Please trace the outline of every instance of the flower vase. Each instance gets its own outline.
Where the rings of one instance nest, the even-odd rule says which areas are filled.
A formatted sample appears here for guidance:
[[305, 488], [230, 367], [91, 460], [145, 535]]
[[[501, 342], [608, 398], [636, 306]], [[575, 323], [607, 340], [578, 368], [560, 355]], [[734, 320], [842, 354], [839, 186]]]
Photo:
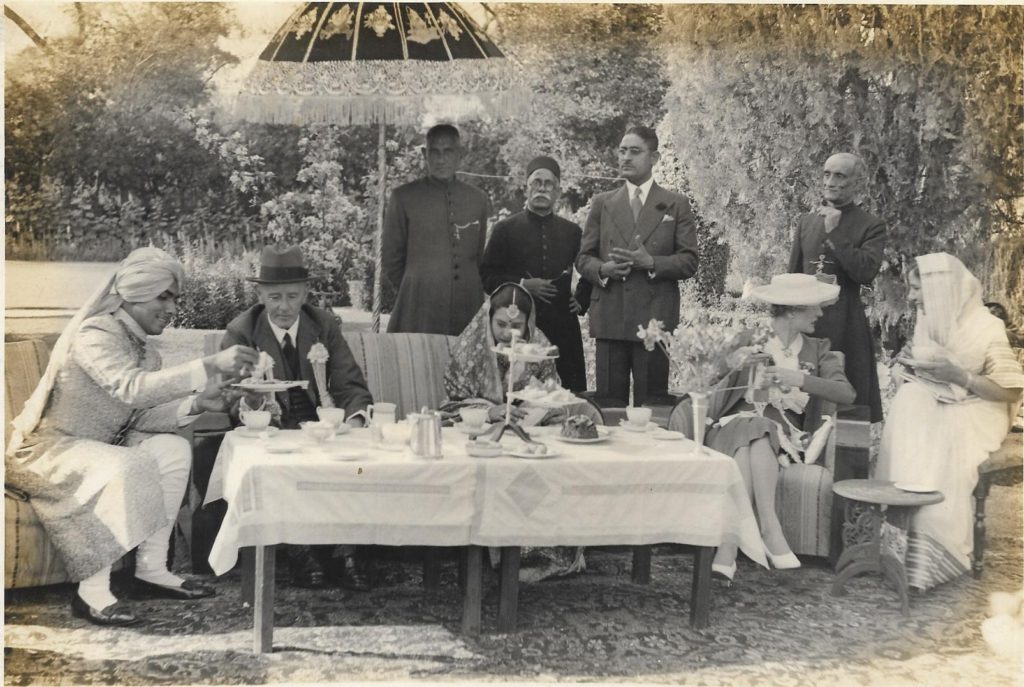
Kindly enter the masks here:
[[704, 441], [704, 437], [709, 406], [708, 403], [709, 395], [704, 392], [691, 392], [690, 395], [693, 417], [693, 429], [694, 455], [697, 456], [701, 455]]

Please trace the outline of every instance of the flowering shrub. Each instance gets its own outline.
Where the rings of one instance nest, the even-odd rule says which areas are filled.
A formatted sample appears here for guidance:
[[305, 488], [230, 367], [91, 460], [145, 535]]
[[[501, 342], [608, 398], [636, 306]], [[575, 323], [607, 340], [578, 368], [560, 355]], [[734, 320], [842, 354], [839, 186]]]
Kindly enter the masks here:
[[734, 310], [730, 312], [691, 308], [682, 311], [679, 324], [673, 333], [666, 332], [662, 322], [652, 319], [646, 328], [638, 326], [638, 335], [647, 350], [661, 349], [670, 360], [670, 386], [684, 391], [707, 393], [720, 380], [741, 364], [746, 357], [739, 349], [749, 347], [759, 348], [767, 339], [767, 324], [763, 316], [755, 311]]
[[256, 302], [255, 288], [245, 279], [258, 273], [258, 253], [248, 252], [239, 257], [223, 256], [213, 260], [201, 251], [186, 245], [181, 250], [181, 260], [186, 276], [178, 303], [178, 311], [172, 326], [183, 328], [202, 329], [223, 329], [228, 322]]

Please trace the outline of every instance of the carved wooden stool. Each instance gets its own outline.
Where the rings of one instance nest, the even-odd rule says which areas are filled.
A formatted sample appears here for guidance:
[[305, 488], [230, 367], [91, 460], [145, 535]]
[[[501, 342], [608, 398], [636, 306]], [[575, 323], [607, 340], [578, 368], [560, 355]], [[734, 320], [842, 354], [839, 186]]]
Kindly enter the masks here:
[[836, 565], [836, 577], [831, 592], [833, 596], [844, 596], [846, 582], [862, 573], [877, 572], [894, 584], [900, 597], [902, 614], [909, 615], [909, 602], [905, 560], [907, 545], [907, 532], [911, 517], [918, 507], [940, 503], [945, 497], [939, 492], [916, 493], [897, 489], [892, 482], [866, 479], [837, 481], [833, 486], [833, 491], [846, 500], [845, 519], [843, 534], [844, 549]]

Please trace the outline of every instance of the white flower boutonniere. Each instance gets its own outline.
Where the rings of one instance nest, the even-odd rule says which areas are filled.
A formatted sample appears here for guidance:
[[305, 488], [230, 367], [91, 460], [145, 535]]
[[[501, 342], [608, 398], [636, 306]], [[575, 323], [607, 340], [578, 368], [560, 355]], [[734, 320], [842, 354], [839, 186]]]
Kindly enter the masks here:
[[307, 357], [312, 366], [316, 385], [321, 404], [323, 407], [333, 407], [333, 401], [328, 392], [327, 386], [326, 369], [326, 364], [329, 359], [329, 354], [327, 349], [320, 341], [310, 347]]

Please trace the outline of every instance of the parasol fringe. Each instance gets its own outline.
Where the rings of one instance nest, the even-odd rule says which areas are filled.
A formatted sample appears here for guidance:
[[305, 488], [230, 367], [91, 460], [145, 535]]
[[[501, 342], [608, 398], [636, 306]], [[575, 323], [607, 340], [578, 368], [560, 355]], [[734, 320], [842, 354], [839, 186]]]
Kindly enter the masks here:
[[480, 92], [470, 95], [445, 95], [441, 94], [398, 96], [306, 96], [242, 93], [237, 96], [234, 109], [237, 116], [252, 121], [274, 124], [303, 125], [325, 123], [348, 125], [367, 125], [385, 121], [389, 124], [402, 125], [420, 125], [429, 118], [454, 122], [489, 114], [496, 116], [511, 116], [521, 112], [528, 99], [517, 90], [491, 92]]

